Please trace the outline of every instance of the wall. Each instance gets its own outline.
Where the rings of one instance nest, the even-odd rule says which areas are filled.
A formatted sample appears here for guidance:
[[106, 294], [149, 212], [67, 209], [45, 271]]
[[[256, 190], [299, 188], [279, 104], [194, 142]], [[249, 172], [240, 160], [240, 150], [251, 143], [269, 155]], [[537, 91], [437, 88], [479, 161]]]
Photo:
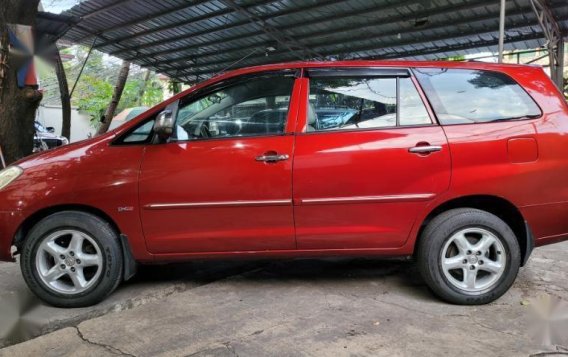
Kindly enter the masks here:
[[[94, 135], [96, 131], [90, 124], [89, 116], [85, 114], [81, 114], [76, 108], [72, 108], [71, 115], [71, 136], [70, 141], [73, 142], [79, 141], [88, 138], [89, 134]], [[54, 127], [56, 135], [61, 135], [62, 119], [62, 111], [61, 106], [51, 105], [40, 105], [36, 117], [38, 121], [46, 127]]]

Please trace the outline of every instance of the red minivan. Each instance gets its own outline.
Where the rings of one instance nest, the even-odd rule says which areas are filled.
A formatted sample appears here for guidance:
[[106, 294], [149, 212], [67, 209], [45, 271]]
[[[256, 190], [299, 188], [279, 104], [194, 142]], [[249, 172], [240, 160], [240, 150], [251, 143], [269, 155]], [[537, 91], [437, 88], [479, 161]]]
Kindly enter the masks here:
[[210, 79], [157, 106], [105, 135], [29, 157], [0, 172], [0, 259], [9, 261], [19, 253], [22, 273], [31, 290], [47, 303], [68, 308], [98, 303], [135, 272], [137, 264], [202, 259], [224, 259], [246, 257], [363, 256], [416, 258], [427, 285], [442, 299], [457, 304], [482, 304], [495, 300], [509, 289], [534, 247], [568, 239], [568, 104], [540, 67], [457, 62], [349, 61], [290, 63], [242, 69]]

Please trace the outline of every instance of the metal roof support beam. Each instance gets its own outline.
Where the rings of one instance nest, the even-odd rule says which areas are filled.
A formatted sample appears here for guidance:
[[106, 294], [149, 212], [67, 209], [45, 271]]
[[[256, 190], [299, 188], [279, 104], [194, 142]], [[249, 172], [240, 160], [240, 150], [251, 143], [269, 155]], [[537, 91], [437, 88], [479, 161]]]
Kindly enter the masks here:
[[[375, 45], [374, 49], [378, 50], [407, 45], [416, 45], [422, 42], [441, 41], [448, 40], [456, 37], [456, 34], [443, 34], [431, 37], [419, 38], [423, 30], [438, 30], [447, 29], [449, 25], [446, 23], [440, 23], [417, 29], [412, 29], [409, 31], [401, 33], [401, 29], [396, 29], [389, 31], [383, 31], [378, 28], [376, 28], [382, 38], [388, 38], [388, 40], [379, 42]], [[347, 34], [345, 38], [332, 40], [324, 42], [320, 40], [315, 48], [324, 55], [336, 55], [330, 51], [325, 51], [324, 47], [337, 46], [346, 43], [353, 45], [358, 42], [366, 42], [371, 39], [378, 38], [377, 34], [370, 28], [366, 31], [361, 31], [365, 33], [356, 38]], [[161, 69], [162, 71], [173, 70], [183, 70], [187, 68], [191, 68], [220, 65], [220, 66], [228, 64], [232, 60], [208, 60], [202, 56], [213, 54], [209, 53], [193, 57], [193, 63], [179, 65], [165, 69]], [[508, 26], [513, 29], [526, 26], [526, 24], [519, 24], [514, 21], [513, 16], [522, 15], [531, 8], [525, 8], [523, 9], [516, 9], [510, 12], [508, 22]], [[468, 22], [482, 22], [495, 19], [495, 13], [480, 17], [476, 15], [463, 19]], [[461, 32], [458, 37], [481, 35], [479, 29], [474, 29]], [[302, 40], [315, 38], [326, 33], [326, 31], [319, 31], [299, 37]], [[251, 59], [264, 59], [264, 54], [251, 55]], [[222, 53], [226, 54], [237, 50], [227, 50]], [[241, 48], [243, 50], [250, 50], [249, 46]], [[276, 55], [281, 54], [282, 51], [272, 53]], [[494, 31], [486, 31], [482, 33], [494, 33]], [[160, 67], [162, 63], [157, 63], [156, 68]], [[397, 37], [400, 32], [403, 39]], [[201, 65], [194, 64], [197, 60]]]
[[82, 17], [83, 20], [96, 16], [100, 14], [106, 13], [118, 7], [122, 6], [126, 3], [132, 2], [134, 0], [121, 0], [119, 1], [115, 1], [109, 4], [91, 12], [83, 16]]
[[547, 41], [547, 45], [549, 54], [549, 58], [551, 78], [560, 90], [564, 91], [564, 81], [563, 77], [564, 65], [564, 48], [563, 35], [558, 22], [554, 17], [547, 0], [530, 0], [532, 6], [538, 19], [543, 32]]
[[[481, 40], [479, 41], [471, 42], [466, 44], [452, 45], [442, 48], [435, 46], [424, 49], [419, 49], [405, 53], [405, 57], [411, 57], [439, 53], [460, 51], [482, 47], [498, 45], [498, 42], [494, 40], [490, 41], [485, 41]], [[202, 71], [198, 72], [189, 72], [181, 76], [186, 79], [187, 82], [194, 82], [196, 81], [195, 77], [201, 75], [207, 75], [213, 73], [209, 71]], [[541, 38], [539, 33], [535, 33], [527, 36], [516, 39], [514, 38], [507, 41], [510, 43]], [[403, 58], [397, 53], [391, 53], [375, 57], [371, 57], [367, 59], [392, 59]]]
[[[147, 16], [129, 21], [124, 23], [121, 23], [111, 27], [105, 28], [103, 30], [108, 33], [119, 29], [131, 26], [147, 21], [151, 20], [174, 13], [189, 7], [197, 5], [195, 2], [190, 4], [184, 4], [180, 6]], [[122, 2], [117, 2], [101, 9], [88, 14], [81, 19], [89, 18], [112, 9], [117, 5], [122, 5]], [[113, 42], [106, 41], [98, 45], [97, 47], [103, 47], [108, 44]], [[77, 40], [77, 42], [81, 42], [90, 36], [85, 36]], [[211, 0], [203, 0], [199, 3], [209, 1]], [[128, 2], [133, 0], [122, 0]], [[96, 31], [102, 31], [100, 29]]]
[[[177, 28], [194, 24], [198, 22], [209, 20], [232, 13], [233, 9], [221, 9], [221, 10], [189, 19], [168, 24], [164, 26], [153, 28], [126, 36], [116, 38], [97, 45], [97, 48], [100, 48], [122, 42], [133, 40], [133, 39]], [[163, 40], [140, 45], [135, 45], [135, 47], [131, 47], [127, 50], [137, 50], [165, 43]], [[138, 19], [133, 23], [120, 25], [118, 28], [126, 26], [131, 26], [138, 23], [150, 20], [156, 17], [161, 17], [163, 13], [150, 16], [145, 19]], [[254, 7], [270, 3], [274, 0], [261, 0], [261, 1], [242, 7], [246, 9], [247, 8]], [[126, 51], [127, 49], [110, 52], [109, 54], [114, 55], [119, 54]], [[193, 3], [190, 6], [186, 5], [182, 8], [194, 7], [197, 4]], [[198, 3], [207, 2], [202, 0]], [[242, 24], [247, 24], [244, 20]], [[167, 38], [165, 41], [170, 41]]]
[[[227, 37], [206, 43], [174, 48], [169, 50], [147, 53], [143, 55], [153, 57], [161, 55], [179, 52], [185, 53], [198, 48], [201, 50], [205, 47], [222, 44], [241, 39], [242, 35]], [[367, 22], [362, 24], [354, 23], [347, 27], [337, 28], [338, 33], [356, 30], [369, 29], [375, 29], [383, 26], [394, 25], [407, 20], [407, 16], [396, 16], [380, 22], [380, 24]], [[465, 4], [449, 7], [442, 10], [438, 9], [423, 12], [420, 16], [427, 17], [438, 15], [443, 11], [454, 12], [460, 10], [468, 10], [491, 4], [493, 0], [490, 1], [472, 4]], [[310, 32], [294, 37], [299, 41], [310, 39], [320, 36], [329, 36], [329, 30], [318, 30], [320, 31]], [[311, 26], [331, 22], [338, 18], [344, 17], [346, 13], [342, 13], [313, 20], [308, 24]], [[223, 50], [224, 55], [228, 51], [232, 51], [240, 49], [244, 51], [262, 46], [262, 44], [257, 43], [243, 47], [233, 48]], [[181, 57], [160, 61], [159, 65], [163, 65], [187, 60], [187, 57]], [[290, 29], [297, 29], [306, 23], [295, 23], [281, 27], [281, 31], [286, 31]], [[206, 56], [220, 53], [217, 49], [214, 50], [199, 52], [199, 57], [206, 57]], [[259, 31], [258, 33], [252, 33], [248, 36], [255, 36], [263, 34]], [[377, 9], [373, 10], [367, 10], [368, 14], [374, 13]], [[135, 60], [137, 57], [128, 57], [129, 60]], [[430, 29], [429, 25], [420, 29]], [[398, 6], [403, 6], [407, 3], [399, 3]], [[492, 19], [492, 17], [481, 17], [484, 19]], [[388, 36], [388, 33], [384, 33], [383, 36]], [[398, 29], [396, 33], [401, 32]], [[446, 23], [443, 27], [447, 27]]]
[[501, 0], [500, 5], [499, 31], [498, 53], [498, 62], [501, 63], [503, 62], [504, 43], [505, 31], [505, 20], [506, 4], [506, 0]]
[[249, 19], [250, 23], [259, 28], [266, 34], [273, 39], [279, 44], [287, 48], [291, 53], [297, 53], [297, 49], [301, 50], [303, 55], [297, 57], [302, 60], [314, 58], [318, 58], [323, 59], [323, 56], [276, 28], [270, 25], [264, 20], [244, 7], [239, 5], [233, 0], [221, 0], [221, 2], [232, 8], [236, 12]]
[[[321, 50], [322, 54], [327, 56], [348, 53], [353, 53], [377, 50], [390, 50], [390, 52], [371, 57], [377, 59], [400, 58], [400, 53], [393, 51], [394, 48], [412, 45], [418, 45], [422, 43], [433, 43], [450, 39], [455, 38], [454, 34], [446, 34], [425, 38], [421, 40], [412, 39], [405, 41], [397, 40], [372, 46], [367, 44], [352, 47], [346, 52], [338, 52], [331, 50], [325, 51]], [[463, 49], [481, 47], [484, 41], [473, 42], [463, 47], [455, 47], [449, 46], [445, 47], [438, 47], [435, 43], [432, 48], [404, 52], [406, 57], [417, 56], [434, 53], [440, 53]], [[196, 75], [206, 75], [215, 73], [222, 68], [218, 66], [211, 69], [195, 71], [194, 69], [184, 70], [181, 71], [181, 76]], [[474, 35], [482, 35], [489, 32], [480, 33], [478, 29], [474, 29], [459, 35], [466, 37]], [[539, 32], [531, 35], [525, 35], [525, 39], [537, 39], [543, 37]], [[497, 39], [493, 41], [485, 41], [489, 45], [498, 45]], [[511, 37], [507, 42], [513, 42], [521, 40]], [[249, 66], [261, 64], [257, 61], [246, 65]], [[526, 25], [510, 26], [512, 30]], [[286, 61], [290, 58], [282, 58], [282, 61]]]
[[[166, 55], [179, 52], [187, 52], [191, 50], [230, 42], [241, 39], [244, 35], [238, 35], [229, 37], [225, 36], [217, 40], [189, 45], [185, 45], [168, 49], [148, 52], [142, 55], [152, 57]], [[362, 10], [357, 10], [339, 13], [331, 16], [326, 16], [312, 20], [308, 23], [304, 22], [290, 24], [279, 28], [282, 31], [297, 29], [305, 26], [310, 27], [320, 24], [330, 23], [336, 19], [351, 16], [358, 16]], [[272, 20], [277, 17], [290, 15], [302, 11], [314, 11], [321, 7], [329, 6], [336, 3], [340, 3], [345, 0], [333, 0], [329, 1], [322, 1], [300, 8], [294, 8], [277, 13], [268, 17], [262, 17], [263, 20]], [[153, 42], [133, 48], [130, 50], [159, 46], [169, 43], [186, 39], [212, 33], [210, 30], [207, 30]], [[407, 0], [387, 5], [379, 6], [372, 4], [363, 11], [370, 16], [371, 13], [382, 12], [399, 8], [405, 6], [409, 6], [416, 3], [416, 0]], [[451, 12], [474, 9], [493, 4], [495, 0], [487, 0], [482, 2], [468, 3], [446, 7], [442, 10]], [[387, 21], [382, 21], [379, 25], [394, 24], [403, 21], [408, 21], [408, 15], [390, 16]], [[439, 9], [422, 12], [420, 16], [427, 17], [441, 14]], [[214, 29], [215, 32], [243, 25], [243, 23], [236, 23]], [[252, 37], [263, 35], [262, 30], [249, 33], [245, 36]], [[109, 53], [115, 55], [128, 50], [118, 50]], [[165, 63], [175, 62], [184, 60], [181, 58], [166, 61]], [[136, 60], [138, 56], [128, 56], [127, 60]], [[361, 28], [355, 20], [352, 27], [354, 28]], [[367, 23], [364, 27], [371, 27]], [[301, 37], [296, 37], [297, 41]], [[371, 26], [376, 26], [376, 23]]]
[[97, 38], [98, 37], [94, 37], [92, 45], [90, 47], [86, 57], [82, 65], [78, 75], [75, 81], [71, 91], [70, 90], [69, 98], [71, 98], [78, 82], [83, 72], [85, 66], [90, 56], [94, 46], [96, 44]]
[[[116, 55], [125, 52], [166, 45], [167, 44], [181, 41], [193, 37], [212, 34], [220, 31], [224, 31], [246, 25], [250, 22], [248, 18], [246, 20], [228, 24], [214, 28], [167, 38], [158, 41], [154, 41], [131, 47], [110, 52], [111, 55]], [[272, 20], [278, 17], [292, 15], [301, 12], [312, 11], [327, 6], [343, 2], [346, 0], [329, 0], [323, 1], [321, 0], [303, 7], [286, 9], [280, 12], [270, 15], [265, 15], [258, 17], [264, 21]], [[199, 48], [205, 44], [196, 44], [195, 45], [179, 47], [153, 52], [143, 55], [151, 55], [153, 56], [173, 53], [191, 48]], [[264, 31], [260, 30], [244, 35], [240, 35], [226, 38], [215, 41], [214, 43], [222, 43], [242, 38], [244, 36], [252, 37], [264, 34]], [[319, 23], [319, 20], [315, 20], [309, 24]], [[390, 8], [384, 5], [383, 11]], [[179, 24], [175, 27], [185, 26], [185, 24]], [[162, 27], [155, 30], [163, 31]], [[210, 45], [210, 41], [205, 45]], [[128, 57], [134, 59], [137, 57]], [[268, 3], [274, 2], [269, 0]], [[261, 5], [260, 3], [253, 6]], [[298, 26], [296, 23], [294, 27]]]

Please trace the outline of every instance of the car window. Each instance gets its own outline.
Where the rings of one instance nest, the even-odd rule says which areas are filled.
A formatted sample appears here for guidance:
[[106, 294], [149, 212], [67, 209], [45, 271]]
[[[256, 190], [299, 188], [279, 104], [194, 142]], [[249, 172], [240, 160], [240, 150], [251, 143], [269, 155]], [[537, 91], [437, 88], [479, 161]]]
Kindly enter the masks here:
[[124, 143], [138, 143], [147, 142], [150, 138], [155, 120], [151, 120], [139, 126], [130, 133], [123, 138], [122, 141]]
[[201, 139], [246, 136], [271, 135], [284, 133], [288, 113], [288, 109], [294, 80], [293, 76], [270, 75], [256, 78], [250, 78], [238, 83], [207, 94], [199, 98], [181, 104], [177, 113], [176, 126], [176, 140]]
[[[379, 78], [356, 77], [352, 78], [315, 77], [310, 79], [310, 88], [307, 131], [339, 130], [395, 127], [399, 125], [424, 125], [431, 124], [431, 120], [419, 95], [410, 78], [395, 78], [391, 77]], [[396, 91], [398, 85], [400, 90]]]
[[425, 125], [432, 124], [431, 119], [421, 98], [414, 84], [410, 78], [399, 78], [400, 94], [400, 109], [399, 107], [400, 114], [400, 126], [411, 125]]
[[532, 118], [540, 116], [541, 112], [539, 108], [528, 94], [510, 77], [502, 73], [480, 70], [427, 68], [414, 69], [415, 75], [424, 89], [441, 124], [446, 125], [457, 124], [490, 122], [508, 120]]

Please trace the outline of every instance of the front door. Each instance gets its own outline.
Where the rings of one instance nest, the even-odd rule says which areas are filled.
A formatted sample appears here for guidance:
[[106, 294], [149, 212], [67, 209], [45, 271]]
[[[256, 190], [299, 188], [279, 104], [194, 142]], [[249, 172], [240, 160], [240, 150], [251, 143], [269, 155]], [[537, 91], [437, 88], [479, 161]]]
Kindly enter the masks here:
[[298, 249], [345, 249], [394, 248], [402, 246], [407, 238], [419, 211], [431, 200], [448, 188], [450, 177], [450, 154], [443, 129], [432, 120], [408, 71], [404, 70], [328, 70], [309, 70], [309, 100], [305, 110], [306, 122], [304, 132], [297, 134], [294, 164], [294, 198]]
[[295, 123], [295, 111], [289, 110], [295, 78], [291, 73], [272, 73], [225, 82], [181, 100], [177, 112], [175, 138], [169, 142], [147, 146], [141, 167], [140, 186], [141, 219], [149, 251], [153, 253], [185, 253], [295, 249], [291, 183], [293, 144], [292, 127], [286, 125], [290, 122]]

